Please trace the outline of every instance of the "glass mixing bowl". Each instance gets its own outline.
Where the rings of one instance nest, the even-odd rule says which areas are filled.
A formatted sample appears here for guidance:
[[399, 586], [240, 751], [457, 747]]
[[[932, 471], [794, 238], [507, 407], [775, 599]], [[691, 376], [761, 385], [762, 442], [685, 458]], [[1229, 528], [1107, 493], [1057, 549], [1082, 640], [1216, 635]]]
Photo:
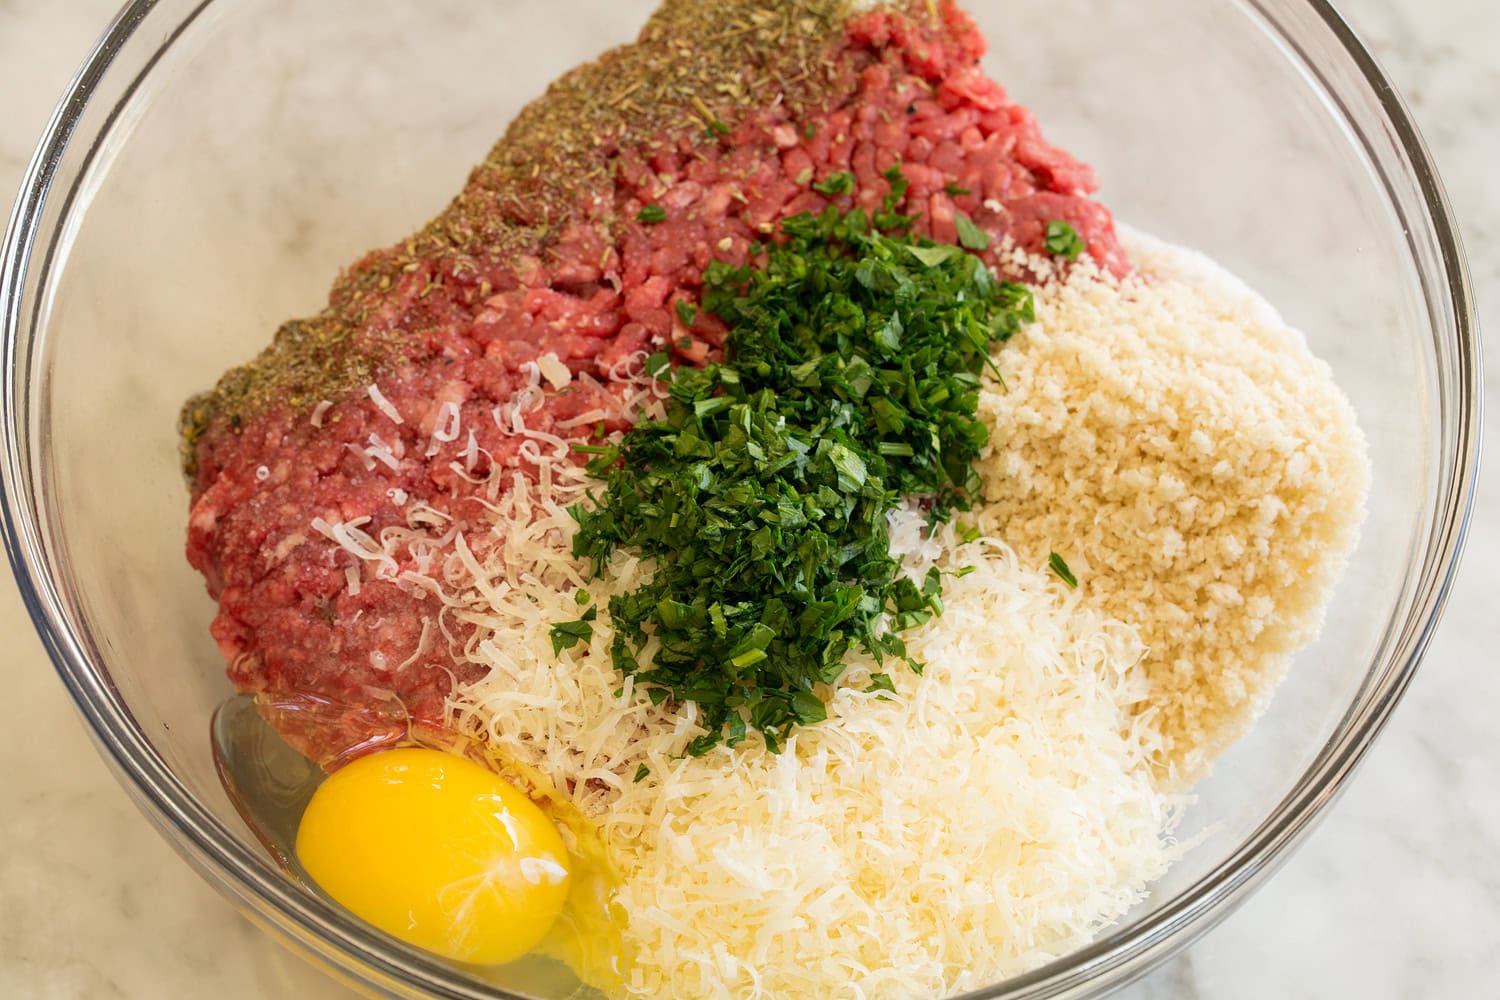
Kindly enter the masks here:
[[[483, 981], [381, 935], [283, 876], [237, 817], [216, 776], [209, 752], [209, 716], [230, 690], [206, 627], [213, 608], [182, 556], [187, 496], [179, 469], [175, 423], [179, 403], [262, 345], [281, 318], [314, 312], [339, 265], [407, 233], [440, 208], [518, 108], [562, 70], [633, 34], [648, 12], [646, 3], [427, 0], [371, 5], [355, 0], [137, 0], [109, 28], [60, 104], [29, 170], [3, 245], [5, 542], [34, 622], [105, 758], [145, 812], [191, 864], [257, 922], [367, 991], [385, 995], [466, 998], [520, 996], [526, 984]], [[1344, 784], [1413, 676], [1451, 582], [1472, 494], [1478, 448], [1479, 358], [1470, 288], [1452, 217], [1416, 129], [1380, 71], [1332, 9], [1317, 0], [1173, 0], [1129, 5], [1077, 0], [969, 0], [992, 42], [989, 70], [1039, 115], [1052, 139], [1098, 166], [1105, 200], [1125, 222], [1213, 255], [1268, 296], [1333, 366], [1368, 434], [1375, 476], [1363, 538], [1317, 642], [1302, 651], [1267, 715], [1202, 784], [1185, 833], [1205, 839], [1156, 886], [1150, 899], [1094, 945], [975, 997], [1092, 997], [1135, 977], [1212, 926], [1283, 860]]]

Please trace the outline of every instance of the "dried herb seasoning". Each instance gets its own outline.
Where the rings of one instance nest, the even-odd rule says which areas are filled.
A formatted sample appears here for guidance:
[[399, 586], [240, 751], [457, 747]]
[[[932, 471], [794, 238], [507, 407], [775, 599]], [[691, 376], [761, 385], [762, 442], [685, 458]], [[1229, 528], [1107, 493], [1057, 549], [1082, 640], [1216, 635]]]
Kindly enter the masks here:
[[561, 77], [517, 116], [447, 209], [402, 245], [371, 255], [336, 283], [329, 307], [315, 316], [283, 324], [271, 346], [251, 362], [227, 373], [213, 390], [189, 401], [180, 417], [184, 459], [191, 472], [195, 443], [216, 419], [246, 418], [271, 407], [307, 408], [361, 387], [418, 346], [420, 323], [399, 330], [380, 327], [380, 309], [403, 277], [420, 267], [431, 268], [433, 284], [467, 273], [481, 273], [524, 254], [539, 254], [568, 224], [585, 221], [613, 234], [622, 223], [611, 204], [596, 206], [592, 196], [613, 182], [614, 164], [624, 146], [647, 152], [658, 146], [718, 142], [752, 111], [778, 101], [794, 116], [826, 95], [835, 84], [834, 44], [853, 6], [850, 0], [666, 0], [649, 20], [636, 43], [619, 47]]

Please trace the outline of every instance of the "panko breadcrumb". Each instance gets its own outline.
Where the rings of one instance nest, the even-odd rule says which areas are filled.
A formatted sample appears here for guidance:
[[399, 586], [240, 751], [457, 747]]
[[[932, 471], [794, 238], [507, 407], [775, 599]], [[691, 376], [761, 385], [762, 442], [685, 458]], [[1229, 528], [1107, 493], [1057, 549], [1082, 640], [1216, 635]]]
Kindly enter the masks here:
[[1367, 453], [1351, 404], [1302, 337], [1238, 280], [1200, 255], [1137, 236], [1127, 243], [1139, 271], [1120, 280], [1082, 261], [1064, 279], [1037, 287], [1037, 322], [1013, 340], [998, 358], [1004, 381], [988, 385], [980, 410], [994, 430], [992, 451], [980, 466], [986, 493], [980, 526], [1004, 539], [1034, 565], [1058, 551], [1075, 572], [1086, 598], [1107, 615], [1136, 625], [1145, 644], [1149, 695], [1137, 712], [1162, 734], [1157, 774], [1168, 785], [1190, 782], [1262, 712], [1295, 650], [1313, 638], [1357, 536], [1369, 480]]

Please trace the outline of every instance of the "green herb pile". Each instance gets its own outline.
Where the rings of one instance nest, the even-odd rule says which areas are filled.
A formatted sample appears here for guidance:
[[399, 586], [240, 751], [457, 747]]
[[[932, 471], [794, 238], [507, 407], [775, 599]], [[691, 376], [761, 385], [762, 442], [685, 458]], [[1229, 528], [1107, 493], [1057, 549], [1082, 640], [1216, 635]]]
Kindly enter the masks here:
[[[886, 516], [906, 497], [920, 497], [936, 521], [967, 507], [979, 484], [972, 464], [989, 436], [976, 414], [981, 371], [992, 347], [1032, 318], [1031, 293], [1021, 285], [998, 281], [979, 259], [959, 247], [901, 236], [911, 220], [894, 212], [906, 183], [892, 171], [893, 194], [873, 220], [860, 210], [799, 215], [783, 222], [784, 242], [759, 249], [760, 267], [709, 266], [702, 305], [730, 326], [723, 363], [673, 370], [660, 354], [647, 367], [670, 386], [665, 419], [635, 425], [619, 447], [592, 447], [591, 473], [607, 477], [604, 494], [571, 510], [579, 525], [573, 553], [592, 558], [595, 575], [618, 545], [656, 559], [657, 570], [648, 584], [610, 600], [614, 666], [646, 686], [654, 701], [697, 702], [708, 733], [688, 749], [700, 755], [722, 740], [734, 745], [753, 727], [777, 751], [791, 727], [827, 717], [818, 687], [836, 682], [846, 650], [857, 644], [881, 662], [891, 656], [916, 668], [899, 633], [941, 612], [941, 578], [934, 570], [921, 582], [900, 575], [900, 558], [891, 554]], [[557, 626], [553, 639], [560, 649], [592, 635], [593, 608], [582, 619]], [[979, 250], [989, 237], [971, 224], [960, 231], [963, 245]], [[650, 634], [661, 643], [647, 663], [638, 658]], [[890, 677], [880, 673], [871, 688], [891, 689]]]

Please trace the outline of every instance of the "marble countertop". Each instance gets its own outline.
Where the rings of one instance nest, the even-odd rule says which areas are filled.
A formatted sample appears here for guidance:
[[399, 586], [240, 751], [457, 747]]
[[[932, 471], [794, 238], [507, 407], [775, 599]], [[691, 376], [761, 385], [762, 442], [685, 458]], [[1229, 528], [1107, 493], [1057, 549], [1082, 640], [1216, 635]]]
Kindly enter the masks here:
[[[1118, 995], [1127, 1000], [1493, 997], [1500, 973], [1500, 672], [1494, 669], [1500, 622], [1492, 606], [1500, 584], [1500, 474], [1492, 461], [1483, 477], [1469, 550], [1445, 620], [1405, 701], [1346, 794], [1287, 866], [1244, 906], [1182, 956]], [[6, 636], [5, 671], [13, 703], [25, 706], [0, 749], [0, 996], [34, 998], [306, 997], [333, 1000], [353, 995], [288, 955], [241, 917], [178, 858], [125, 797], [96, 754], [34, 635], [10, 579], [0, 580], [0, 635]], [[1500, 378], [1500, 216], [1500, 190], [1492, 180], [1500, 144], [1500, 6], [1487, 0], [1344, 0], [1343, 9], [1408, 100], [1440, 167], [1465, 237], [1490, 347], [1489, 390]], [[0, 91], [8, 95], [0, 135], [0, 201], [13, 193], [57, 95], [117, 5], [114, 0], [0, 0]], [[1500, 439], [1500, 416], [1493, 407], [1485, 424], [1491, 444]]]

